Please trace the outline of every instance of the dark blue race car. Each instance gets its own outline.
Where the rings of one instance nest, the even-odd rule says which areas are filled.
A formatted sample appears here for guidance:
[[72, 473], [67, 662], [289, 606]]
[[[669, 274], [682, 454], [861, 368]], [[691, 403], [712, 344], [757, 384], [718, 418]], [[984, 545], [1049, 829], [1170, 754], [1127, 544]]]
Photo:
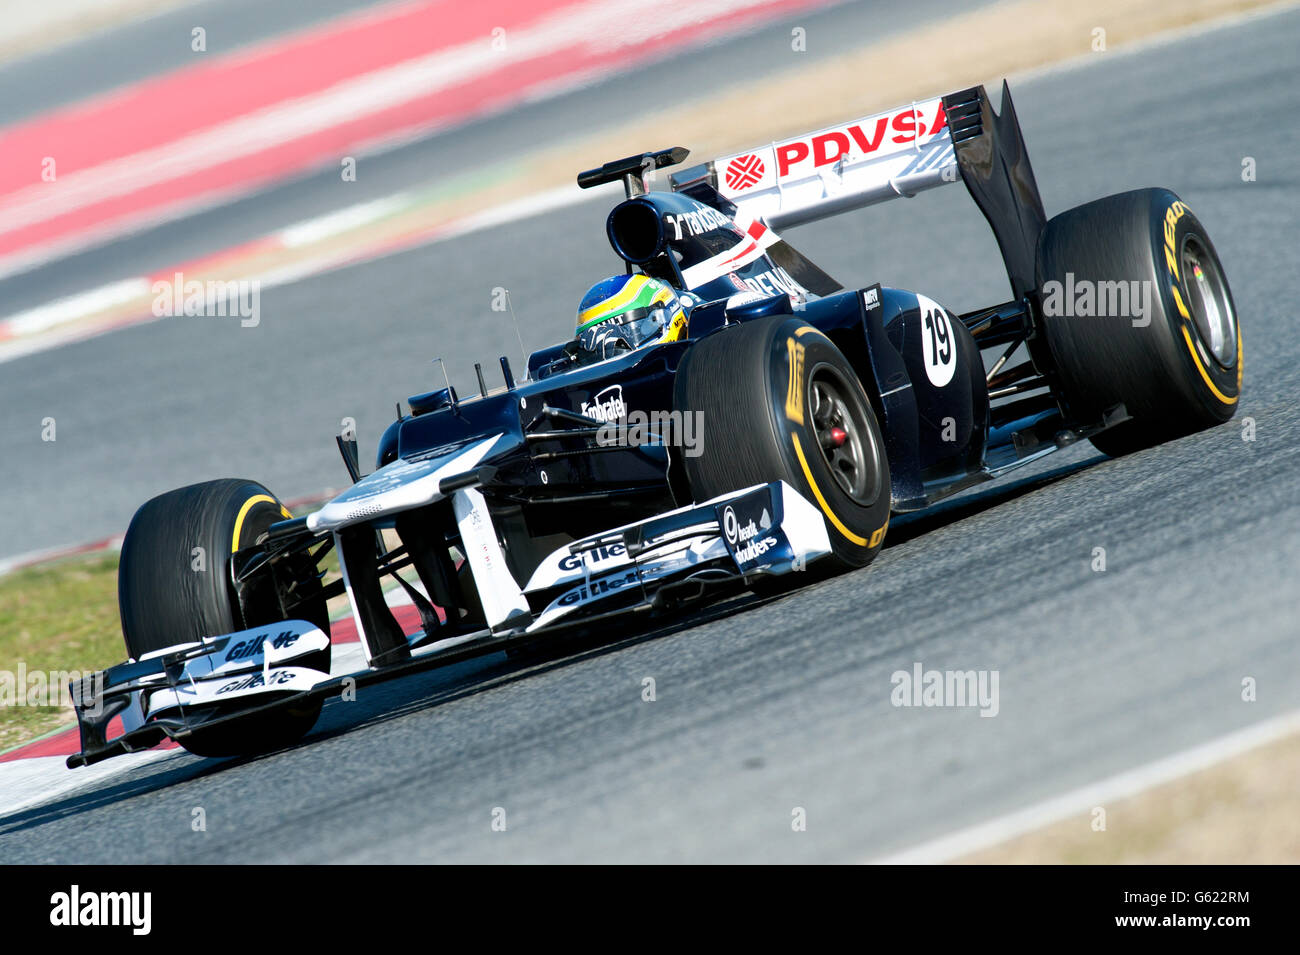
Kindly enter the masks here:
[[[312, 728], [325, 698], [351, 686], [523, 645], [610, 619], [669, 612], [680, 604], [746, 588], [772, 593], [873, 560], [894, 514], [916, 510], [1082, 439], [1118, 456], [1228, 420], [1236, 410], [1241, 374], [1240, 331], [1226, 279], [1205, 229], [1182, 201], [1162, 188], [1103, 197], [1047, 220], [1006, 85], [997, 114], [980, 86], [679, 171], [663, 191], [647, 189], [654, 170], [681, 164], [688, 152], [677, 147], [608, 163], [578, 176], [581, 187], [622, 181], [627, 196], [607, 217], [607, 238], [626, 270], [597, 284], [580, 305], [574, 339], [533, 354], [521, 382], [501, 358], [501, 384], [491, 389], [477, 365], [478, 395], [460, 396], [450, 387], [413, 397], [379, 442], [377, 469], [361, 476], [354, 440], [338, 440], [354, 484], [315, 513], [296, 519], [260, 484], [227, 478], [168, 492], [139, 508], [123, 544], [118, 590], [128, 661], [76, 684], [83, 751], [68, 761], [77, 766], [174, 738], [195, 754], [233, 755], [292, 743]], [[781, 238], [776, 230], [960, 179], [984, 214], [1000, 247], [1012, 293], [1009, 301], [957, 315], [923, 293], [877, 285], [845, 289]], [[330, 675], [329, 597], [349, 597], [368, 666], [356, 673]], [[387, 579], [398, 581], [423, 623], [413, 634], [398, 624], [383, 594]], [[325, 584], [318, 567], [333, 550], [342, 578]], [[115, 715], [124, 731], [108, 738]]]

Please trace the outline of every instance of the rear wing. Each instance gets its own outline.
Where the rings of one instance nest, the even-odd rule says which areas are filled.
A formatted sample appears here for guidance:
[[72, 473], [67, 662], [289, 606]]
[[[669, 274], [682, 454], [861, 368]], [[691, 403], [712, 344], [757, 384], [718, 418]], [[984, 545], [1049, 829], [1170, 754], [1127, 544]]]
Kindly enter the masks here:
[[1035, 287], [1034, 267], [1038, 240], [1046, 219], [1009, 92], [1004, 81], [1000, 114], [994, 112], [983, 85], [905, 106], [694, 166], [669, 177], [674, 191], [684, 191], [704, 182], [745, 215], [778, 230], [902, 196], [907, 197], [961, 178], [986, 217], [996, 237], [1017, 300]]

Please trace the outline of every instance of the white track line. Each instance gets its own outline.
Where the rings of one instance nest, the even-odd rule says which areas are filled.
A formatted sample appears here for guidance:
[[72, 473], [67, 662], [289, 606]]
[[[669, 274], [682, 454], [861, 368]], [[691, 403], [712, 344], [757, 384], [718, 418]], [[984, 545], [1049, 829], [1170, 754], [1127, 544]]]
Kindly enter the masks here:
[[35, 307], [0, 320], [0, 324], [6, 327], [15, 336], [27, 335], [43, 331], [148, 295], [152, 286], [146, 278], [135, 277], [117, 281]]
[[159, 750], [155, 749], [126, 755], [87, 767], [71, 770], [66, 767], [66, 756], [56, 755], [21, 759], [0, 763], [0, 820], [20, 811], [53, 801], [116, 776], [128, 770], [169, 758], [186, 755], [180, 750]]
[[277, 232], [280, 243], [287, 248], [293, 248], [322, 241], [347, 231], [363, 226], [400, 211], [411, 204], [411, 198], [405, 191], [343, 208], [296, 224]]
[[1114, 802], [1208, 768], [1238, 755], [1300, 732], [1300, 714], [1299, 710], [1275, 717], [1182, 751], [1016, 811], [889, 855], [868, 860], [875, 864], [934, 864], [950, 861], [991, 847], [1072, 816], [1085, 814], [1095, 807]]

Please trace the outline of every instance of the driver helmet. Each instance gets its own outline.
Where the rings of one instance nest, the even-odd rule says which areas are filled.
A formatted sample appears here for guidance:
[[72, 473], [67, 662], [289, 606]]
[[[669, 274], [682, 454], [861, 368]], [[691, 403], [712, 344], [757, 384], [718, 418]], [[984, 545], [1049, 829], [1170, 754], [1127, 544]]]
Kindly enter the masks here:
[[579, 349], [598, 359], [613, 357], [620, 350], [632, 350], [650, 344], [676, 340], [685, 336], [690, 299], [660, 280], [639, 273], [617, 275], [597, 283], [584, 295], [578, 309], [575, 334]]

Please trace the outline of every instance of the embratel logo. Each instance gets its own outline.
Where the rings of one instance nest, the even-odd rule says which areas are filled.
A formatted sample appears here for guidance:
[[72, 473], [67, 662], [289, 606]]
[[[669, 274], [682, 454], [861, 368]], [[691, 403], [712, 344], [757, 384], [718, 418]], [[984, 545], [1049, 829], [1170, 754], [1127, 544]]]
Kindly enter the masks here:
[[725, 172], [725, 181], [730, 190], [741, 191], [754, 185], [759, 182], [765, 171], [765, 167], [761, 159], [756, 154], [747, 154], [735, 158], [729, 163]]
[[616, 421], [627, 417], [627, 411], [620, 385], [613, 385], [596, 394], [590, 402], [583, 402], [580, 408], [580, 413], [590, 418], [607, 422]]
[[75, 883], [68, 892], [56, 892], [51, 897], [50, 923], [54, 926], [71, 927], [129, 926], [135, 936], [150, 935], [152, 898], [149, 891], [121, 892], [82, 892]]

